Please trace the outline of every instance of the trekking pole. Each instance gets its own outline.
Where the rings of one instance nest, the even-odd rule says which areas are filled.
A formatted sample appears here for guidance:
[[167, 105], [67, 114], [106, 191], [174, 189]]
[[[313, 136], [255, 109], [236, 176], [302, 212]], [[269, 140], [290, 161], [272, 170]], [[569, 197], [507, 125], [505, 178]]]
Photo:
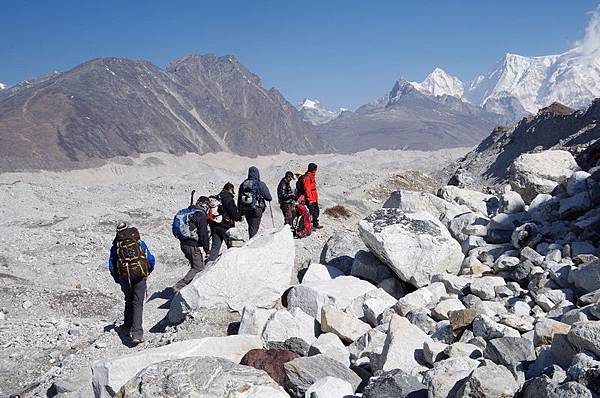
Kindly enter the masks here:
[[272, 210], [271, 202], [269, 200], [269, 205], [271, 216], [273, 228], [275, 228], [274, 219], [273, 213]]

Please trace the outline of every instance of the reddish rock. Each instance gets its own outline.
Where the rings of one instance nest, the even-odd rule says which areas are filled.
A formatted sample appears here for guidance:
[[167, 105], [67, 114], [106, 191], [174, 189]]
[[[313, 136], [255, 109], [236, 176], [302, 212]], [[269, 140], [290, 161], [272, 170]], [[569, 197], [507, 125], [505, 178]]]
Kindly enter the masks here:
[[284, 381], [286, 376], [283, 365], [288, 362], [299, 357], [298, 355], [288, 350], [266, 349], [253, 349], [246, 353], [242, 359], [240, 364], [263, 370], [268, 374], [269, 374], [274, 381], [283, 386]]

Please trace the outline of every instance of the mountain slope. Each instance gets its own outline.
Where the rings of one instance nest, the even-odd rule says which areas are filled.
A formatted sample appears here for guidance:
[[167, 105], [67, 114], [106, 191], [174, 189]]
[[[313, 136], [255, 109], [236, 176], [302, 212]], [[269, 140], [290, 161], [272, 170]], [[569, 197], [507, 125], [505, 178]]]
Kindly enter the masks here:
[[335, 120], [317, 127], [322, 138], [343, 152], [354, 152], [371, 148], [384, 149], [417, 149], [424, 150], [475, 145], [496, 126], [506, 122], [505, 118], [464, 102], [455, 97], [446, 95], [436, 97], [424, 94], [411, 83], [401, 80], [396, 82], [389, 94], [378, 101], [362, 106], [355, 112], [345, 112]]
[[540, 110], [537, 115], [524, 119], [511, 129], [497, 129], [489, 136], [482, 141], [478, 147], [458, 162], [458, 168], [462, 172], [466, 171], [473, 176], [482, 176], [484, 184], [496, 184], [506, 181], [508, 167], [520, 154], [543, 149], [558, 148], [572, 149], [576, 153], [578, 147], [586, 145], [600, 138], [600, 126], [597, 121], [600, 120], [600, 100], [595, 100], [586, 111], [578, 111], [557, 103]]
[[0, 154], [2, 158], [1, 169], [28, 167], [61, 167], [77, 161], [159, 151], [172, 153], [230, 151], [244, 155], [274, 154], [282, 150], [308, 153], [323, 151], [325, 147], [310, 126], [302, 121], [296, 109], [275, 89], [267, 90], [262, 87], [259, 79], [231, 56], [219, 57], [208, 55], [188, 57], [175, 61], [165, 71], [148, 62], [114, 58], [97, 59], [83, 64], [67, 72], [53, 74], [3, 90], [0, 94]]

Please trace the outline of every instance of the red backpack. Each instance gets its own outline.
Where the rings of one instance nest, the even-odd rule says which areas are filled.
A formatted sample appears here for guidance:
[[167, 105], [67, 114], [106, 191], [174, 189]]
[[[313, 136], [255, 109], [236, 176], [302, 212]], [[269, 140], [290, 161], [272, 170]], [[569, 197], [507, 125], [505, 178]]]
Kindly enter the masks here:
[[299, 239], [307, 236], [311, 234], [312, 230], [311, 218], [309, 210], [303, 202], [299, 201], [296, 205], [295, 212], [295, 216], [292, 225], [294, 236]]

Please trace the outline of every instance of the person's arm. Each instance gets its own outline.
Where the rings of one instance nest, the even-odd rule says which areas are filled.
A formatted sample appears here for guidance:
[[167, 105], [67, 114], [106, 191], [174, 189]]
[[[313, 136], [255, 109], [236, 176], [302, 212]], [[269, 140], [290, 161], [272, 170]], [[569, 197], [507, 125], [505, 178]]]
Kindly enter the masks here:
[[111, 275], [116, 283], [119, 283], [119, 277], [117, 273], [117, 255], [116, 244], [114, 240], [110, 250], [110, 254], [108, 264], [109, 271]]
[[259, 188], [261, 196], [267, 201], [272, 201], [272, 197], [270, 192], [267, 186], [263, 181], [259, 181]]
[[208, 255], [210, 249], [209, 247], [209, 243], [208, 224], [205, 216], [201, 215], [197, 212], [194, 216], [195, 222], [197, 228], [198, 240], [199, 243]]
[[236, 205], [234, 200], [233, 197], [225, 199], [222, 204], [225, 209], [226, 212], [232, 217], [234, 221], [241, 221], [242, 217], [241, 213]]
[[155, 258], [148, 248], [146, 243], [142, 240], [141, 242], [141, 246], [144, 251], [150, 265], [150, 272], [153, 272], [155, 265]]
[[241, 202], [242, 194], [242, 189], [243, 183], [239, 186], [238, 190], [237, 207], [237, 208], [241, 208], [241, 206], [242, 200]]
[[286, 195], [284, 187], [284, 180], [280, 181], [277, 188], [277, 193], [278, 199], [281, 203], [282, 202], [289, 197]]
[[303, 183], [305, 192], [305, 196], [307, 203], [311, 203], [314, 202], [314, 196], [312, 188], [312, 183], [310, 175], [306, 175], [303, 179]]

